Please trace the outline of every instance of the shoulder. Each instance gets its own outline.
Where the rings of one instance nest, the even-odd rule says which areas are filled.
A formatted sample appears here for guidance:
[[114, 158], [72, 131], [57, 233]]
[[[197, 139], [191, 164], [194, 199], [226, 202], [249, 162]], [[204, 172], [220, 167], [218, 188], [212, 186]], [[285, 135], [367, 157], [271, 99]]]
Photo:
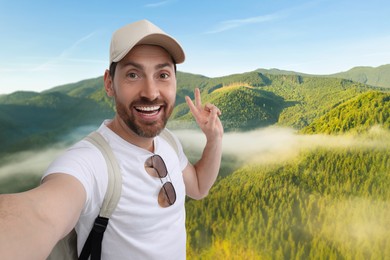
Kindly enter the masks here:
[[103, 156], [96, 146], [86, 140], [82, 140], [77, 143], [69, 148], [61, 155], [55, 160], [52, 163], [49, 167], [49, 169], [53, 167], [60, 167], [72, 169], [73, 167], [78, 168], [85, 170], [96, 168], [96, 163], [104, 162]]
[[107, 164], [100, 150], [91, 143], [85, 140], [82, 140], [69, 148], [61, 155], [49, 165], [43, 177], [44, 178], [55, 173], [63, 173], [75, 177], [83, 186], [86, 192], [86, 202], [92, 202], [104, 195], [107, 185]]

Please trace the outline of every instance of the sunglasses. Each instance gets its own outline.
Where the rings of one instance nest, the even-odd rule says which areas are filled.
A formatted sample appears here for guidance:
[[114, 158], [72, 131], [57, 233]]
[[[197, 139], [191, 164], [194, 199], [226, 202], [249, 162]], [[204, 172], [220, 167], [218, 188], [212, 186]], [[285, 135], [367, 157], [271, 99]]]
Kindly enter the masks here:
[[165, 163], [162, 158], [158, 155], [153, 155], [146, 160], [144, 166], [146, 171], [150, 176], [160, 178], [161, 183], [163, 184], [158, 195], [158, 202], [161, 207], [168, 207], [174, 204], [176, 200], [176, 193], [173, 185], [171, 181], [163, 182], [162, 178], [169, 177], [167, 169]]

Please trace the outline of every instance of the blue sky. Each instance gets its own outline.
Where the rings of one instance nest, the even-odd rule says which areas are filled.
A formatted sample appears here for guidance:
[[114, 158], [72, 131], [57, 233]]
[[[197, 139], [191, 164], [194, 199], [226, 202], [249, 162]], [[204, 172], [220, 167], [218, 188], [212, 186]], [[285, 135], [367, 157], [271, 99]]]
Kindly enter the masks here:
[[257, 0], [179, 0], [83, 1], [60, 1], [38, 0], [32, 1], [0, 0], [0, 94], [23, 90], [41, 91], [59, 85], [101, 76], [108, 65], [108, 53], [110, 38], [113, 31], [128, 23], [142, 19], [148, 19], [176, 38], [184, 47], [186, 54], [186, 62], [177, 68], [181, 71], [213, 77], [252, 71], [259, 68], [275, 68], [313, 74], [329, 74], [344, 71], [356, 66], [378, 66], [390, 63], [390, 2], [386, 0], [361, 1], [357, 0]]

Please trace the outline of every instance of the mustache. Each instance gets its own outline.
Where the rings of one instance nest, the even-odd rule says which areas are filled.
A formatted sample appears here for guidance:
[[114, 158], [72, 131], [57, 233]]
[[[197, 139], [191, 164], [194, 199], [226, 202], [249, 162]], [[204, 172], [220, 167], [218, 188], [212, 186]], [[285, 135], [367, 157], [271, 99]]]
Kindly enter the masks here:
[[160, 105], [166, 106], [167, 104], [165, 100], [159, 97], [153, 100], [151, 100], [145, 97], [142, 97], [138, 99], [133, 101], [129, 104], [129, 109], [130, 109], [135, 106], [155, 106], [157, 105], [162, 106]]

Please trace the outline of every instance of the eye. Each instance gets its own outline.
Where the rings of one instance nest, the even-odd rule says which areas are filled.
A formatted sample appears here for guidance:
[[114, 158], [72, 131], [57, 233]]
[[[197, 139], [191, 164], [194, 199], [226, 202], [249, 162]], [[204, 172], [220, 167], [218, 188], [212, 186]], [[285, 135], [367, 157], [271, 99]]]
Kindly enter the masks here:
[[127, 78], [128, 77], [132, 79], [137, 79], [138, 77], [138, 75], [136, 73], [132, 72], [131, 72], [127, 74]]
[[160, 76], [161, 79], [168, 79], [170, 75], [167, 73], [161, 73]]

